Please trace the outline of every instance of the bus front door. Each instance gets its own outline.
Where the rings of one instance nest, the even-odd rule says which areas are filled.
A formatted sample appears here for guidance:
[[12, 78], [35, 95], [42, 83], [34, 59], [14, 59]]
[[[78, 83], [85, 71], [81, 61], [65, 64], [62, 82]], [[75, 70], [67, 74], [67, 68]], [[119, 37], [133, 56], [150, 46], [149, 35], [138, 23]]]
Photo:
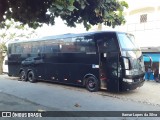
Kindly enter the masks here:
[[[119, 75], [120, 73], [118, 71], [119, 58], [119, 54], [115, 43], [115, 39], [111, 38], [110, 39], [106, 38], [106, 36], [105, 35], [103, 39], [97, 40], [98, 44], [99, 53], [100, 57], [99, 56], [100, 62], [100, 77], [101, 87], [102, 89], [105, 88], [109, 91], [118, 92], [119, 90]], [[102, 35], [101, 39], [103, 37]]]
[[101, 88], [103, 89], [107, 89], [109, 91], [118, 92], [119, 90], [119, 82], [118, 75], [119, 77], [118, 66], [118, 54], [116, 53], [111, 53], [107, 52], [109, 53], [101, 53], [100, 56], [100, 74]]
[[119, 54], [115, 52], [108, 52], [106, 58], [106, 73], [107, 77], [106, 81], [107, 85], [107, 90], [109, 91], [118, 92], [119, 90], [119, 78], [118, 65], [119, 61], [118, 63], [119, 59], [117, 58], [119, 58]]

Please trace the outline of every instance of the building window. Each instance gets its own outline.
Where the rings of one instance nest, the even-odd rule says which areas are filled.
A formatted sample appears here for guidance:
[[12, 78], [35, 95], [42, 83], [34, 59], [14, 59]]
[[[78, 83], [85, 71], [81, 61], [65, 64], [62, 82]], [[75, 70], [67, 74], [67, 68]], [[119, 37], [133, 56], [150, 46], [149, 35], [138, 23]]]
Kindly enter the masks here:
[[144, 23], [147, 22], [147, 14], [142, 14], [144, 15], [140, 15], [140, 23]]

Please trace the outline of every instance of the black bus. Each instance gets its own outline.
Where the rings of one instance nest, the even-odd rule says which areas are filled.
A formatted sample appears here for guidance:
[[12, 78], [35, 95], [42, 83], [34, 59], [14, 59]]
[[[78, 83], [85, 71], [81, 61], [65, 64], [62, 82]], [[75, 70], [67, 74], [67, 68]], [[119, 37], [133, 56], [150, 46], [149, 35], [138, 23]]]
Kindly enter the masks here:
[[90, 32], [78, 34], [67, 34], [54, 36], [50, 36], [44, 37], [40, 39], [34, 39], [26, 41], [16, 41], [9, 43], [8, 48], [8, 75], [17, 77], [19, 76], [22, 81], [36, 82], [37, 80], [50, 81], [81, 86], [85, 86], [89, 91], [97, 91], [100, 89], [105, 89], [116, 92], [126, 90], [132, 90], [143, 85], [144, 81], [144, 66], [143, 57], [140, 49], [135, 43], [133, 35], [127, 33], [114, 31], [102, 31], [98, 32]]

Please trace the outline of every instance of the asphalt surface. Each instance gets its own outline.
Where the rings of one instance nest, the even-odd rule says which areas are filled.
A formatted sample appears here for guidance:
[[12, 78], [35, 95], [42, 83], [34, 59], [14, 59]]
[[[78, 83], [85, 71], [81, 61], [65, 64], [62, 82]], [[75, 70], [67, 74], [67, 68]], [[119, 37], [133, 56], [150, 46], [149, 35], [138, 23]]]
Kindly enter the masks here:
[[[93, 93], [88, 92], [86, 89], [63, 85], [55, 84], [40, 82], [33, 84], [27, 82], [17, 81], [17, 78], [9, 77], [5, 75], [0, 75], [0, 111], [43, 111], [43, 112], [48, 111], [138, 111], [160, 111], [159, 96], [160, 84], [153, 81], [147, 81], [144, 86], [134, 91], [127, 92], [123, 93], [110, 93], [105, 91], [101, 91]], [[153, 118], [135, 117], [130, 118], [126, 117], [110, 117], [112, 118], [100, 117], [97, 118], [93, 117], [53, 117], [58, 120], [60, 119], [65, 120], [71, 119], [75, 120], [76, 119], [91, 119], [116, 120], [139, 120], [143, 119], [152, 120], [158, 120], [158, 117]], [[17, 118], [11, 117], [13, 118], [0, 118], [0, 120], [7, 119], [12, 119], [14, 120], [23, 118]], [[46, 118], [29, 118], [32, 119], [54, 119], [49, 117], [48, 117]], [[22, 119], [28, 119], [27, 117]], [[66, 113], [69, 114], [71, 113]]]

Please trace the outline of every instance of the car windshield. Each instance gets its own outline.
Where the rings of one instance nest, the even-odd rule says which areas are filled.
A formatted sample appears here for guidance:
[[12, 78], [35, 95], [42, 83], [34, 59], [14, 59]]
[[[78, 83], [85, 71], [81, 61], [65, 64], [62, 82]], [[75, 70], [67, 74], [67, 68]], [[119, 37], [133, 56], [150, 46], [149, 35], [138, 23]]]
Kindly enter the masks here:
[[118, 36], [118, 40], [119, 38], [120, 45], [123, 50], [139, 50], [140, 49], [138, 45], [136, 44], [134, 36], [131, 34], [123, 33], [119, 33], [117, 34]]

